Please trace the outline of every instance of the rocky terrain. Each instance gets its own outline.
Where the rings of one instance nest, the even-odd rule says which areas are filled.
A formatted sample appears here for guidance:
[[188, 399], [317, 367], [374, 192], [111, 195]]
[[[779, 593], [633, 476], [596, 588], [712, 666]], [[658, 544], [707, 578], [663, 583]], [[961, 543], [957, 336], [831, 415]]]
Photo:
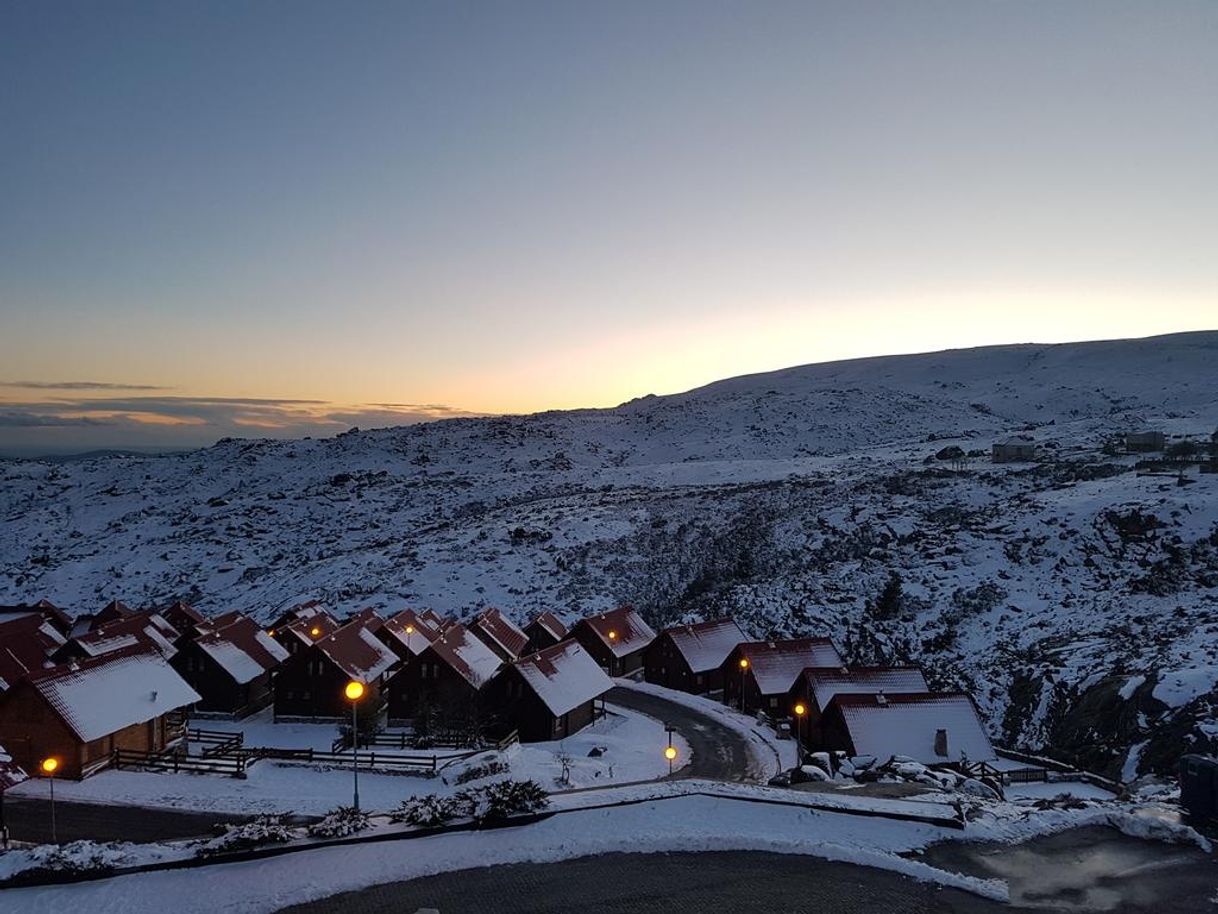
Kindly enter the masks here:
[[[1218, 331], [1132, 341], [998, 347], [815, 365], [724, 381], [680, 395], [642, 398], [613, 409], [446, 421], [300, 441], [227, 440], [205, 450], [164, 457], [115, 456], [69, 463], [0, 461], [0, 602], [51, 600], [73, 611], [90, 611], [115, 596], [137, 605], [188, 599], [207, 612], [245, 609], [263, 616], [301, 599], [321, 597], [342, 609], [415, 605], [465, 613], [494, 604], [523, 618], [543, 607], [575, 613], [630, 601], [656, 623], [733, 613], [754, 635], [830, 634], [857, 660], [903, 660], [924, 664], [935, 685], [972, 690], [1001, 744], [1063, 756], [1115, 777], [1170, 771], [1182, 749], [1218, 749], [1218, 474], [1199, 472], [1218, 420]], [[1125, 430], [1162, 429], [1184, 460], [1147, 466], [1114, 444]], [[1031, 434], [1039, 446], [1034, 462], [992, 464], [990, 443], [1013, 433]]]

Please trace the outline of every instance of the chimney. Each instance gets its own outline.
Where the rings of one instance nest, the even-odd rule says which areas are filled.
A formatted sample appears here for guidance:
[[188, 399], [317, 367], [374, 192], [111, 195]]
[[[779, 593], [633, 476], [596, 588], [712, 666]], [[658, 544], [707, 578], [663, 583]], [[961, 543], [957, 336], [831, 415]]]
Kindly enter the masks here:
[[879, 690], [876, 695], [876, 704], [882, 707], [888, 705], [888, 700], [884, 694], [883, 690]]
[[151, 690], [151, 700], [154, 704], [156, 702], [158, 695], [158, 690]]

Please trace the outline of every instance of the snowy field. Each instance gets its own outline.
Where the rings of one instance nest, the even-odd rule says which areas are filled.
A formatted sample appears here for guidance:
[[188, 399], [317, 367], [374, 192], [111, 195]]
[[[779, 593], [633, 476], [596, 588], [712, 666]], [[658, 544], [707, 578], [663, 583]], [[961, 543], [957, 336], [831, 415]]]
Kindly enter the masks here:
[[[668, 775], [668, 764], [662, 755], [668, 739], [662, 723], [635, 712], [608, 704], [608, 715], [564, 741], [515, 745], [502, 755], [490, 750], [449, 766], [436, 778], [363, 771], [359, 777], [361, 805], [368, 810], [389, 810], [410, 796], [451, 793], [461, 788], [454, 781], [462, 769], [500, 758], [510, 766], [510, 772], [497, 774], [496, 778], [534, 779], [549, 791], [652, 779]], [[289, 812], [318, 816], [341, 804], [350, 804], [352, 797], [351, 768], [282, 763], [266, 760], [249, 767], [247, 779], [206, 774], [104, 771], [82, 782], [58, 781], [56, 798], [96, 802], [250, 814]], [[332, 725], [278, 724], [256, 721], [245, 729], [249, 745], [329, 748], [336, 731]], [[49, 785], [41, 780], [29, 780], [11, 791], [12, 795], [45, 796]], [[674, 734], [679, 767], [689, 763], [690, 753], [688, 745]], [[564, 757], [568, 759], [569, 783], [562, 782]], [[588, 756], [595, 747], [604, 751], [598, 758]]]

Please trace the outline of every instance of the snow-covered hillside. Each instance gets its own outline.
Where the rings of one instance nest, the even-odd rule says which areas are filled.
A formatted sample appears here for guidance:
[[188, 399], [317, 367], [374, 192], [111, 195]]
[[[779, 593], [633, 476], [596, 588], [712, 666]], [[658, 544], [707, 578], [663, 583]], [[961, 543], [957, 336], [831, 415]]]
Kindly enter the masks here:
[[[1218, 421], [1218, 331], [1130, 341], [997, 347], [816, 365], [723, 381], [681, 395], [643, 398], [612, 409], [448, 421], [302, 441], [228, 440], [202, 451], [166, 457], [116, 457], [71, 463], [0, 463], [0, 603], [49, 599], [74, 611], [93, 610], [112, 597], [143, 605], [184, 597], [208, 612], [244, 608], [266, 616], [304, 598], [323, 597], [340, 609], [409, 604], [463, 611], [494, 604], [522, 617], [542, 608], [582, 611], [633, 601], [655, 622], [732, 612], [752, 634], [830, 633], [860, 659], [897, 657], [927, 664], [936, 683], [971, 687], [1003, 742], [1036, 750], [1050, 746], [1115, 775], [1171, 766], [1174, 754], [1194, 740], [1217, 746], [1218, 614], [1218, 475], [1137, 475], [1133, 458], [1101, 450], [1112, 434], [1150, 427], [1207, 442]], [[962, 466], [933, 456], [947, 446], [987, 453], [991, 442], [1017, 430], [1034, 434], [1042, 455], [1036, 464], [995, 464], [977, 453]]]

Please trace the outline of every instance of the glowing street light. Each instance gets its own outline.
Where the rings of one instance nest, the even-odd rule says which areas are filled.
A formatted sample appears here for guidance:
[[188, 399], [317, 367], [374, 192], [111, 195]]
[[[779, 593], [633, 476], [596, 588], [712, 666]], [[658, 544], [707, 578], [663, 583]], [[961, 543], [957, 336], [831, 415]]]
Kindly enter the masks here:
[[617, 634], [616, 630], [610, 630], [608, 633], [609, 640], [613, 641], [617, 639]]
[[352, 746], [353, 760], [352, 764], [353, 776], [353, 807], [357, 812], [360, 807], [358, 787], [358, 722], [357, 713], [358, 703], [365, 693], [365, 685], [353, 679], [345, 685], [344, 693], [346, 698], [351, 702], [352, 712]]
[[670, 744], [664, 751], [664, 755], [669, 764], [669, 774], [673, 775], [673, 766], [678, 754], [676, 747]]
[[310, 631], [311, 636], [315, 638], [320, 636], [322, 630], [317, 626], [313, 626]]
[[54, 775], [60, 766], [60, 762], [58, 758], [52, 756], [43, 759], [40, 764], [41, 773], [49, 779], [50, 789], [50, 799], [52, 843], [58, 844], [54, 792]]
[[746, 657], [742, 657], [739, 661], [739, 667], [741, 672], [740, 679], [740, 709], [743, 714], [745, 710], [745, 675], [750, 665], [750, 660]]
[[797, 762], [802, 763], [803, 744], [802, 739], [803, 720], [806, 715], [807, 711], [806, 705], [800, 702], [795, 704], [793, 709], [797, 720]]

